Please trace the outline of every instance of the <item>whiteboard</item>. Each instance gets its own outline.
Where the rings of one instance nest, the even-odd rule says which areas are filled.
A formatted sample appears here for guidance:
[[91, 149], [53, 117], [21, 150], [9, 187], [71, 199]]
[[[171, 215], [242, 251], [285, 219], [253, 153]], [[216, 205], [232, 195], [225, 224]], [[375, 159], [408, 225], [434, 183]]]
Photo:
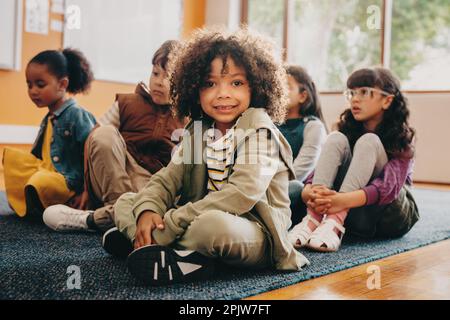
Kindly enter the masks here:
[[136, 83], [140, 81], [148, 82], [151, 70], [151, 61], [154, 53], [164, 41], [171, 39], [179, 39], [181, 34], [182, 16], [182, 0], [70, 0], [66, 0], [66, 21], [64, 29], [64, 47], [71, 47], [79, 49], [84, 53], [90, 62], [94, 73], [95, 79], [125, 83]]
[[22, 0], [1, 0], [0, 3], [0, 69], [3, 69], [20, 71], [21, 65], [22, 30]]

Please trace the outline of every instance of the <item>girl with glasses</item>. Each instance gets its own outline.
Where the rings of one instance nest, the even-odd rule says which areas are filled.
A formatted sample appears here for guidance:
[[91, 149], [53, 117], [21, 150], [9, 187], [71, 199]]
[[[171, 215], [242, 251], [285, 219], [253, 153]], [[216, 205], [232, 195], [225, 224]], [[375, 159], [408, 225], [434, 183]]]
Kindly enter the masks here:
[[331, 252], [339, 249], [346, 228], [350, 233], [365, 237], [398, 237], [407, 233], [419, 218], [418, 209], [409, 189], [412, 183], [413, 157], [414, 153], [413, 140], [415, 132], [408, 124], [409, 112], [406, 100], [400, 90], [399, 80], [388, 70], [383, 68], [360, 69], [351, 75], [347, 82], [348, 89], [345, 94], [351, 106], [341, 114], [337, 131], [329, 135], [324, 146], [315, 171], [307, 180], [302, 195], [303, 200], [307, 205], [307, 215], [298, 226], [294, 227], [297, 246], [306, 246], [314, 250]]

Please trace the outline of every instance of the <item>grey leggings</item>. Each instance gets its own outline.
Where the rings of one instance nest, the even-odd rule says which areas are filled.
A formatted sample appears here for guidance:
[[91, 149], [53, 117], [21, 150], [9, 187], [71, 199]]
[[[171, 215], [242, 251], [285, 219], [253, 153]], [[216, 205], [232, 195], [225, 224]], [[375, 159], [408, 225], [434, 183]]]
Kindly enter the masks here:
[[[366, 186], [370, 180], [381, 172], [384, 166], [388, 161], [387, 155], [381, 142], [378, 136], [374, 134], [364, 134], [356, 143], [353, 154], [348, 140], [346, 136], [339, 132], [333, 132], [328, 137], [320, 155], [313, 180], [313, 184], [325, 185], [329, 188], [342, 192], [348, 192], [358, 190]], [[292, 220], [292, 225], [298, 224], [306, 213], [306, 206], [301, 200], [301, 193], [303, 189], [303, 184], [296, 180], [292, 180], [289, 185], [289, 194], [291, 202]]]
[[[312, 184], [324, 185], [339, 192], [349, 192], [359, 190], [368, 185], [371, 180], [380, 174], [387, 163], [388, 158], [381, 141], [377, 135], [370, 133], [365, 134], [358, 139], [352, 151], [347, 137], [339, 132], [334, 132], [329, 135], [324, 146], [316, 168]], [[355, 208], [350, 210], [345, 222], [345, 226], [350, 233], [365, 237], [396, 237], [401, 236], [408, 232], [419, 218], [418, 209], [413, 197], [407, 187], [403, 187], [397, 199], [390, 204], [383, 206], [374, 205]]]
[[352, 152], [349, 142], [346, 136], [340, 132], [334, 132], [329, 135], [323, 148], [315, 170], [313, 181], [313, 185], [324, 185], [331, 189], [341, 192], [349, 192], [358, 190], [366, 186], [371, 179], [379, 175], [389, 160], [380, 139], [376, 134], [369, 133], [365, 134], [359, 138], [354, 147]]

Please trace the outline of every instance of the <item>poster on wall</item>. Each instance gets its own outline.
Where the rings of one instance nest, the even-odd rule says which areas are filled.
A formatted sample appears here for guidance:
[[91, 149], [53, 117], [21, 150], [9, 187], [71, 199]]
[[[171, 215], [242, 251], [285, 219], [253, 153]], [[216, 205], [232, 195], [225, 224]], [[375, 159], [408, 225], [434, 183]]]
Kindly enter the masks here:
[[25, 25], [25, 32], [47, 35], [49, 30], [49, 0], [26, 0]]

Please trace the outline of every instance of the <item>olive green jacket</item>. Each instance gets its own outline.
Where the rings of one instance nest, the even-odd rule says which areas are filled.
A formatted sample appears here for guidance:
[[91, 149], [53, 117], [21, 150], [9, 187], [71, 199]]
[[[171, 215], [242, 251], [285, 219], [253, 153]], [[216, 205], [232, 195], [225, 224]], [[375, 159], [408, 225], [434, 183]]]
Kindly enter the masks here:
[[[299, 270], [309, 262], [302, 254], [298, 252], [288, 240], [287, 233], [291, 223], [290, 201], [288, 195], [288, 182], [295, 177], [292, 168], [292, 152], [287, 141], [275, 126], [263, 108], [249, 108], [242, 115], [236, 124], [235, 131], [234, 157], [235, 161], [229, 171], [227, 182], [220, 191], [209, 193], [207, 189], [208, 176], [206, 162], [202, 159], [206, 148], [205, 133], [212, 124], [210, 120], [195, 121], [188, 124], [181, 146], [174, 154], [170, 163], [153, 176], [145, 188], [134, 197], [133, 213], [137, 220], [141, 213], [148, 210], [160, 214], [164, 219], [165, 227], [163, 231], [156, 229], [151, 234], [160, 245], [168, 245], [180, 238], [196, 216], [211, 210], [218, 210], [239, 216], [249, 217], [259, 223], [267, 235], [271, 245], [272, 262], [277, 270]], [[257, 148], [252, 141], [259, 141]], [[272, 147], [262, 148], [265, 143]], [[215, 229], [221, 226], [210, 226]]]

